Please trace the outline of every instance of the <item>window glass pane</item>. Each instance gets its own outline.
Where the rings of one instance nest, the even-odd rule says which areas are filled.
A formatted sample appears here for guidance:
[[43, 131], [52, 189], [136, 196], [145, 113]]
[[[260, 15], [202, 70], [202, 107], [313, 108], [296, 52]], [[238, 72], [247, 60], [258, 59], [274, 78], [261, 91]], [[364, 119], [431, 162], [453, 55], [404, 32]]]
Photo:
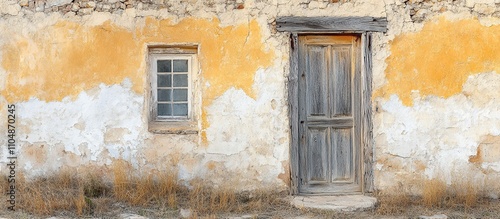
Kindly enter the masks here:
[[158, 89], [158, 101], [171, 101], [172, 97], [171, 99], [171, 91], [173, 90], [169, 89]]
[[176, 116], [187, 116], [188, 111], [188, 107], [187, 103], [182, 103], [184, 104], [174, 104], [173, 107], [173, 115]]
[[188, 95], [188, 90], [186, 89], [174, 89], [173, 92], [173, 100], [176, 101], [187, 101]]
[[165, 75], [158, 75], [157, 80], [157, 86], [160, 87], [171, 87], [172, 85], [172, 81], [171, 74], [167, 74]]
[[158, 116], [172, 116], [172, 112], [171, 108], [172, 110], [171, 104], [165, 104], [159, 103], [158, 106]]
[[187, 72], [188, 70], [188, 60], [173, 60], [173, 71], [176, 72]]
[[158, 60], [157, 63], [157, 71], [160, 72], [171, 72], [171, 60]]
[[173, 75], [173, 86], [176, 87], [187, 87], [188, 85], [188, 78], [187, 74], [177, 74]]

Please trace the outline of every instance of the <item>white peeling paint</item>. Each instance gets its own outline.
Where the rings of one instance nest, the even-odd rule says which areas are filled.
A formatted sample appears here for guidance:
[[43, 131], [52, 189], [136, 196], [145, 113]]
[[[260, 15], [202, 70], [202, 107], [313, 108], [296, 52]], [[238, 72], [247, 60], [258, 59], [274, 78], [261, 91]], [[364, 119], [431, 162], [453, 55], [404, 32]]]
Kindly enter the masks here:
[[[375, 114], [374, 125], [374, 135], [383, 137], [386, 143], [376, 145], [376, 150], [379, 154], [378, 157], [385, 157], [384, 154], [400, 157], [407, 169], [402, 170], [404, 177], [408, 177], [415, 173], [411, 172], [410, 168], [415, 161], [422, 161], [426, 167], [424, 176], [429, 179], [440, 178], [449, 183], [454, 180], [454, 175], [458, 174], [474, 165], [469, 162], [470, 156], [475, 156], [481, 137], [488, 135], [499, 136], [500, 126], [500, 101], [497, 101], [500, 93], [500, 74], [493, 72], [474, 75], [468, 78], [461, 93], [445, 99], [434, 96], [423, 97], [414, 99], [414, 105], [410, 107], [404, 106], [396, 95], [387, 100], [377, 100], [382, 112]], [[383, 187], [390, 186], [399, 180], [387, 181], [379, 178], [378, 183]], [[490, 168], [498, 172], [497, 164], [483, 164], [484, 169]], [[383, 163], [377, 163], [378, 171], [384, 172], [392, 170], [383, 168]], [[472, 175], [480, 175], [483, 173], [479, 172]]]
[[[107, 151], [112, 158], [130, 159], [130, 151], [135, 149], [143, 142], [144, 136], [140, 134], [144, 127], [142, 116], [144, 98], [133, 93], [130, 89], [117, 85], [108, 86], [101, 84], [98, 88], [81, 93], [73, 102], [69, 97], [60, 102], [46, 102], [34, 99], [16, 104], [19, 125], [25, 127], [27, 131], [19, 133], [19, 144], [25, 146], [32, 144], [41, 143], [49, 145], [62, 144], [63, 148], [54, 150], [63, 150], [80, 156], [84, 162], [100, 161], [99, 156], [103, 151]], [[123, 128], [128, 130], [129, 132], [121, 136], [119, 144], [106, 144], [103, 139], [107, 130], [113, 128]], [[79, 145], [84, 145], [91, 153], [83, 156]], [[125, 80], [124, 84], [131, 84]]]

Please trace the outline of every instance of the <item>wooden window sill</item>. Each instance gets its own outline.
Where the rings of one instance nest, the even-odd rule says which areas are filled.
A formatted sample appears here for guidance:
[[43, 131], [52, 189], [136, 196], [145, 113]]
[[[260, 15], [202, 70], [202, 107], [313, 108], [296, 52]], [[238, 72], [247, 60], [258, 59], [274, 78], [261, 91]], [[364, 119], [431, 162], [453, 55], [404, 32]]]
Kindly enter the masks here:
[[150, 121], [148, 127], [148, 131], [157, 134], [178, 134], [183, 135], [194, 134], [198, 134], [198, 129], [196, 123], [192, 121]]

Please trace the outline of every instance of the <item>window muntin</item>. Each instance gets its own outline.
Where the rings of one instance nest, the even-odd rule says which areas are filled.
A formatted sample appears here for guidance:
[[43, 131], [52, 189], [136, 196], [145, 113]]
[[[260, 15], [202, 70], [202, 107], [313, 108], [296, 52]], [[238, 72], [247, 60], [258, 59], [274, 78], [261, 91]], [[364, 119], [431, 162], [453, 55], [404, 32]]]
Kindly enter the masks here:
[[154, 104], [154, 113], [156, 121], [181, 120], [189, 120], [191, 111], [191, 100], [190, 75], [192, 71], [191, 63], [192, 59], [191, 55], [182, 55], [177, 54], [173, 55], [154, 55], [153, 65], [154, 67], [153, 77], [156, 82], [153, 82]]

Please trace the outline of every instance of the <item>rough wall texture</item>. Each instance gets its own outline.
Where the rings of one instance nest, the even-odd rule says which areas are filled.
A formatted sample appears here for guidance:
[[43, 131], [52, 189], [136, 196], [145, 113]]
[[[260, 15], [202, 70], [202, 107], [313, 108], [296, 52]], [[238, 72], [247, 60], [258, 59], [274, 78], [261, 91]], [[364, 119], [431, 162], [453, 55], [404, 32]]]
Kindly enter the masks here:
[[[289, 150], [290, 144], [286, 82], [289, 71], [289, 38], [287, 33], [275, 32], [274, 21], [279, 16], [360, 16], [388, 17], [388, 33], [374, 33], [373, 105], [375, 170], [375, 189], [390, 190], [402, 184], [414, 184], [415, 180], [439, 178], [449, 183], [466, 177], [498, 194], [500, 190], [493, 182], [500, 180], [500, 88], [500, 4], [499, 0], [342, 0], [338, 1], [288, 0], [261, 1], [257, 0], [166, 1], [162, 0], [58, 0], [22, 1], [0, 0], [0, 109], [0, 118], [6, 118], [6, 105], [13, 103], [18, 107], [17, 124], [18, 155], [21, 169], [28, 176], [53, 173], [66, 167], [83, 168], [108, 168], [117, 160], [124, 160], [140, 170], [157, 170], [178, 169], [180, 179], [188, 181], [199, 177], [222, 186], [226, 182], [239, 189], [270, 187], [286, 189], [289, 184]], [[186, 135], [154, 134], [148, 131], [147, 105], [147, 44], [197, 44], [199, 49], [200, 114], [196, 115], [199, 133]], [[0, 134], [0, 144], [6, 146], [7, 138]], [[0, 162], [7, 162], [5, 147]], [[6, 133], [6, 126], [0, 125], [0, 133]]]

